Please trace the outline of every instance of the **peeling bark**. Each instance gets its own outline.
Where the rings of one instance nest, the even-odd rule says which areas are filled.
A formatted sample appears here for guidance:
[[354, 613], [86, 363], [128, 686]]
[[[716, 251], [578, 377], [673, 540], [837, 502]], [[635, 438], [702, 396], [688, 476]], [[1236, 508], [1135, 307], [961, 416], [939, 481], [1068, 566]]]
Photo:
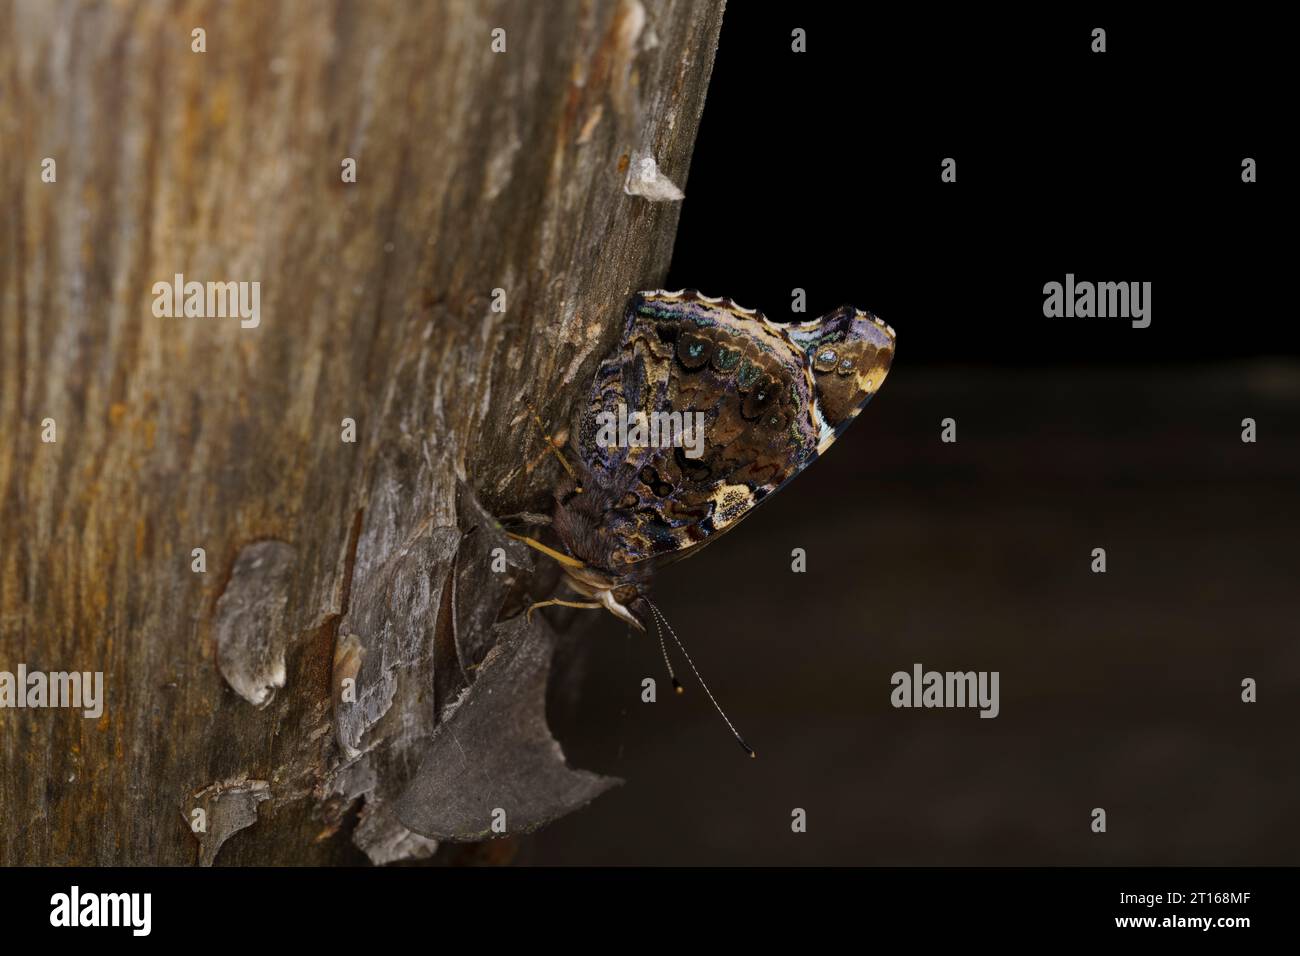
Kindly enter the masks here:
[[216, 783], [196, 793], [187, 806], [182, 808], [182, 816], [200, 842], [199, 866], [211, 866], [223, 844], [236, 832], [252, 825], [257, 821], [257, 807], [261, 802], [271, 799], [270, 788], [266, 781], [241, 779]]
[[244, 547], [236, 559], [230, 580], [215, 606], [214, 625], [219, 667], [223, 676], [235, 692], [256, 706], [265, 706], [285, 681], [285, 647], [287, 635], [283, 624], [288, 580], [296, 560], [296, 549], [284, 542], [263, 541]]
[[497, 626], [498, 637], [473, 686], [444, 716], [426, 750], [420, 770], [397, 802], [397, 817], [413, 831], [432, 838], [468, 842], [533, 831], [595, 798], [621, 781], [567, 768], [560, 746], [548, 732], [545, 716], [546, 687], [553, 647], [544, 625], [529, 625], [519, 616]]
[[[0, 518], [0, 665], [104, 671], [108, 706], [97, 721], [66, 710], [0, 711], [0, 863], [382, 863], [430, 856], [439, 837], [474, 837], [474, 815], [494, 791], [479, 777], [463, 788], [438, 765], [452, 727], [473, 724], [483, 774], [544, 753], [533, 781], [510, 776], [508, 817], [530, 827], [580, 804], [608, 784], [566, 768], [538, 712], [531, 726], [493, 729], [487, 687], [544, 686], [551, 634], [514, 618], [513, 587], [534, 569], [530, 556], [506, 545], [508, 572], [490, 571], [495, 515], [545, 510], [557, 475], [524, 411], [530, 399], [556, 428], [570, 422], [633, 290], [658, 287], [667, 269], [679, 206], [671, 197], [626, 192], [633, 157], [653, 157], [657, 179], [683, 187], [720, 25], [721, 5], [703, 0], [517, 2], [85, 4], [0, 0]], [[188, 280], [260, 282], [260, 320], [155, 316], [153, 283]], [[195, 840], [188, 818], [198, 794], [221, 825]], [[57, 160], [57, 181], [41, 181], [43, 158]], [[191, 52], [193, 28], [206, 30], [206, 53]], [[57, 442], [41, 441], [43, 419], [57, 422]], [[492, 53], [492, 30], [505, 29], [506, 52]], [[209, 568], [193, 572], [190, 553], [201, 546]], [[341, 181], [344, 159], [356, 160], [356, 183]], [[342, 440], [344, 419], [356, 422], [356, 442]]]

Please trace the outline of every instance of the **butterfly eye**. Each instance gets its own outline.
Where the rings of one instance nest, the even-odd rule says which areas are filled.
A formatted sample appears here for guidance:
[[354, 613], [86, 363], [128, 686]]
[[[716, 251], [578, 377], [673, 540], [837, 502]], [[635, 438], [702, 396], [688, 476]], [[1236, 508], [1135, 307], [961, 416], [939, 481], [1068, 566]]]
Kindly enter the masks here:
[[813, 364], [815, 371], [820, 372], [827, 372], [834, 369], [838, 356], [835, 350], [831, 349], [825, 349], [816, 354]]
[[847, 374], [853, 370], [854, 364], [852, 359], [846, 357], [840, 361], [838, 368], [839, 374]]
[[698, 369], [708, 362], [713, 350], [713, 345], [708, 339], [694, 335], [684, 334], [679, 337], [677, 345], [677, 355], [682, 365], [689, 370]]

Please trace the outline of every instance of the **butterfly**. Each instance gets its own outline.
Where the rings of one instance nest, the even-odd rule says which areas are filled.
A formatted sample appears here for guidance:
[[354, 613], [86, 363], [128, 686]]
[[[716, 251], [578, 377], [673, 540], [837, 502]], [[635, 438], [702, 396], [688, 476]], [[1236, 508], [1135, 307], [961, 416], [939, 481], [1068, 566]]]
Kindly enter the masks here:
[[[729, 300], [684, 290], [637, 293], [626, 310], [624, 331], [617, 349], [600, 364], [578, 432], [579, 469], [558, 489], [551, 524], [568, 554], [559, 556], [572, 590], [644, 632], [648, 612], [641, 602], [652, 575], [665, 564], [687, 556], [728, 531], [827, 450], [880, 388], [888, 374], [895, 348], [895, 331], [876, 316], [845, 305], [813, 321], [782, 326]], [[622, 408], [650, 419], [656, 414], [701, 413], [704, 422], [703, 453], [693, 458], [683, 444], [621, 445], [598, 441], [598, 421]]]
[[[663, 566], [693, 553], [730, 530], [828, 449], [882, 386], [895, 353], [894, 329], [870, 313], [845, 305], [813, 321], [780, 325], [729, 300], [686, 290], [636, 293], [627, 306], [622, 337], [616, 349], [600, 364], [576, 432], [576, 469], [555, 449], [569, 476], [557, 489], [550, 524], [564, 551], [520, 535], [513, 536], [561, 562], [568, 587], [586, 600], [553, 599], [535, 604], [528, 611], [551, 605], [603, 608], [642, 632], [650, 620], [667, 622], [648, 597], [649, 582]], [[660, 431], [658, 442], [647, 442], [635, 426], [626, 431], [627, 441], [611, 441], [607, 424], [614, 418], [648, 424], [655, 420], [683, 426]], [[702, 424], [704, 434], [686, 433], [686, 422]]]

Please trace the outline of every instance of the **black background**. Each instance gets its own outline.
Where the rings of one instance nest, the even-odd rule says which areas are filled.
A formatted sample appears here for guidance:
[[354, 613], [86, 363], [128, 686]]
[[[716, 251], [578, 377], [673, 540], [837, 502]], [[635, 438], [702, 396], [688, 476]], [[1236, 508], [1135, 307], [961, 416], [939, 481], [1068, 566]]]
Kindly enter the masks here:
[[[1291, 340], [1283, 177], [1273, 144], [1285, 122], [1278, 76], [1281, 26], [1253, 15], [1143, 22], [1094, 7], [1078, 13], [891, 12], [733, 3], [728, 10], [690, 176], [668, 285], [728, 296], [779, 321], [809, 318], [845, 302], [874, 311], [898, 330], [897, 358], [881, 394], [827, 454], [735, 531], [662, 575], [653, 593], [760, 759], [746, 760], [691, 680], [685, 698], [640, 702], [641, 679], [663, 676], [657, 648], [607, 615], [581, 622], [570, 661], [583, 676], [579, 705], [550, 714], [572, 764], [622, 776], [628, 784], [523, 843], [518, 859], [538, 863], [997, 865], [1295, 863], [1300, 856], [1300, 778], [1292, 738], [1300, 707], [1295, 542], [1300, 534], [1300, 375]], [[928, 669], [1000, 671], [1002, 716], [981, 721], [974, 711], [891, 709], [890, 675], [920, 662]], [[1152, 282], [1152, 327], [1137, 330], [1125, 319], [1045, 319], [1042, 286], [1071, 272], [1080, 280]], [[1260, 681], [1259, 703], [1239, 701], [1244, 676]], [[1107, 28], [1108, 52], [1090, 53], [1092, 27]], [[790, 573], [792, 548], [807, 550], [808, 574]], [[1108, 833], [1089, 831], [1093, 807], [1108, 810]], [[1107, 548], [1108, 573], [1091, 573], [1092, 548]], [[807, 315], [790, 314], [793, 288], [807, 290]], [[807, 29], [808, 53], [790, 52], [793, 27]], [[1260, 182], [1242, 183], [1241, 160], [1257, 159]], [[1240, 441], [1242, 418], [1257, 419], [1259, 442]], [[945, 417], [958, 421], [958, 443], [939, 442]], [[808, 811], [808, 833], [790, 832], [794, 807]], [[940, 162], [957, 159], [957, 183], [940, 182]]]
[[[668, 288], [693, 287], [790, 320], [791, 289], [807, 290], [809, 318], [847, 301], [873, 311], [899, 329], [899, 357], [911, 366], [938, 361], [1029, 364], [1161, 361], [1264, 355], [1284, 349], [1295, 317], [1277, 307], [1287, 279], [1280, 242], [1289, 231], [1278, 189], [1287, 173], [1268, 162], [1268, 145], [1287, 123], [1279, 98], [1280, 29], [1257, 17], [1145, 21], [1092, 8], [1073, 14], [879, 10], [853, 15], [845, 4], [799, 6], [736, 3], [728, 8], [692, 166]], [[1086, 329], [1042, 319], [1042, 285], [1069, 272], [1081, 280], [1154, 282], [1154, 324], [1137, 335], [1122, 322], [1093, 320]], [[1249, 155], [1262, 166], [1260, 183], [1243, 185], [1240, 164]], [[1091, 30], [1107, 28], [1107, 53], [1091, 53]], [[808, 52], [791, 53], [791, 29], [807, 30]], [[944, 157], [957, 159], [957, 183], [939, 181]]]

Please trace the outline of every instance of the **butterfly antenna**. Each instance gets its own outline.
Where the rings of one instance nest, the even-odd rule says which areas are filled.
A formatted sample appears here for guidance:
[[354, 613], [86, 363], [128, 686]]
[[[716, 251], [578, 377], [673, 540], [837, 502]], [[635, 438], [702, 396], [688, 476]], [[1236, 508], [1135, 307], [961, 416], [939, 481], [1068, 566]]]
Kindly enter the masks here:
[[692, 671], [726, 725], [740, 745], [752, 758], [756, 757], [756, 753], [744, 740], [718, 703], [716, 699], [696, 668], [689, 654], [662, 612], [647, 597], [645, 599], [655, 615], [657, 623], [661, 621], [666, 628], [686, 660]]
[[684, 693], [684, 688], [676, 677], [668, 653], [662, 630], [657, 615], [654, 619], [656, 631], [664, 661], [674, 689], [676, 693], [680, 695]]

